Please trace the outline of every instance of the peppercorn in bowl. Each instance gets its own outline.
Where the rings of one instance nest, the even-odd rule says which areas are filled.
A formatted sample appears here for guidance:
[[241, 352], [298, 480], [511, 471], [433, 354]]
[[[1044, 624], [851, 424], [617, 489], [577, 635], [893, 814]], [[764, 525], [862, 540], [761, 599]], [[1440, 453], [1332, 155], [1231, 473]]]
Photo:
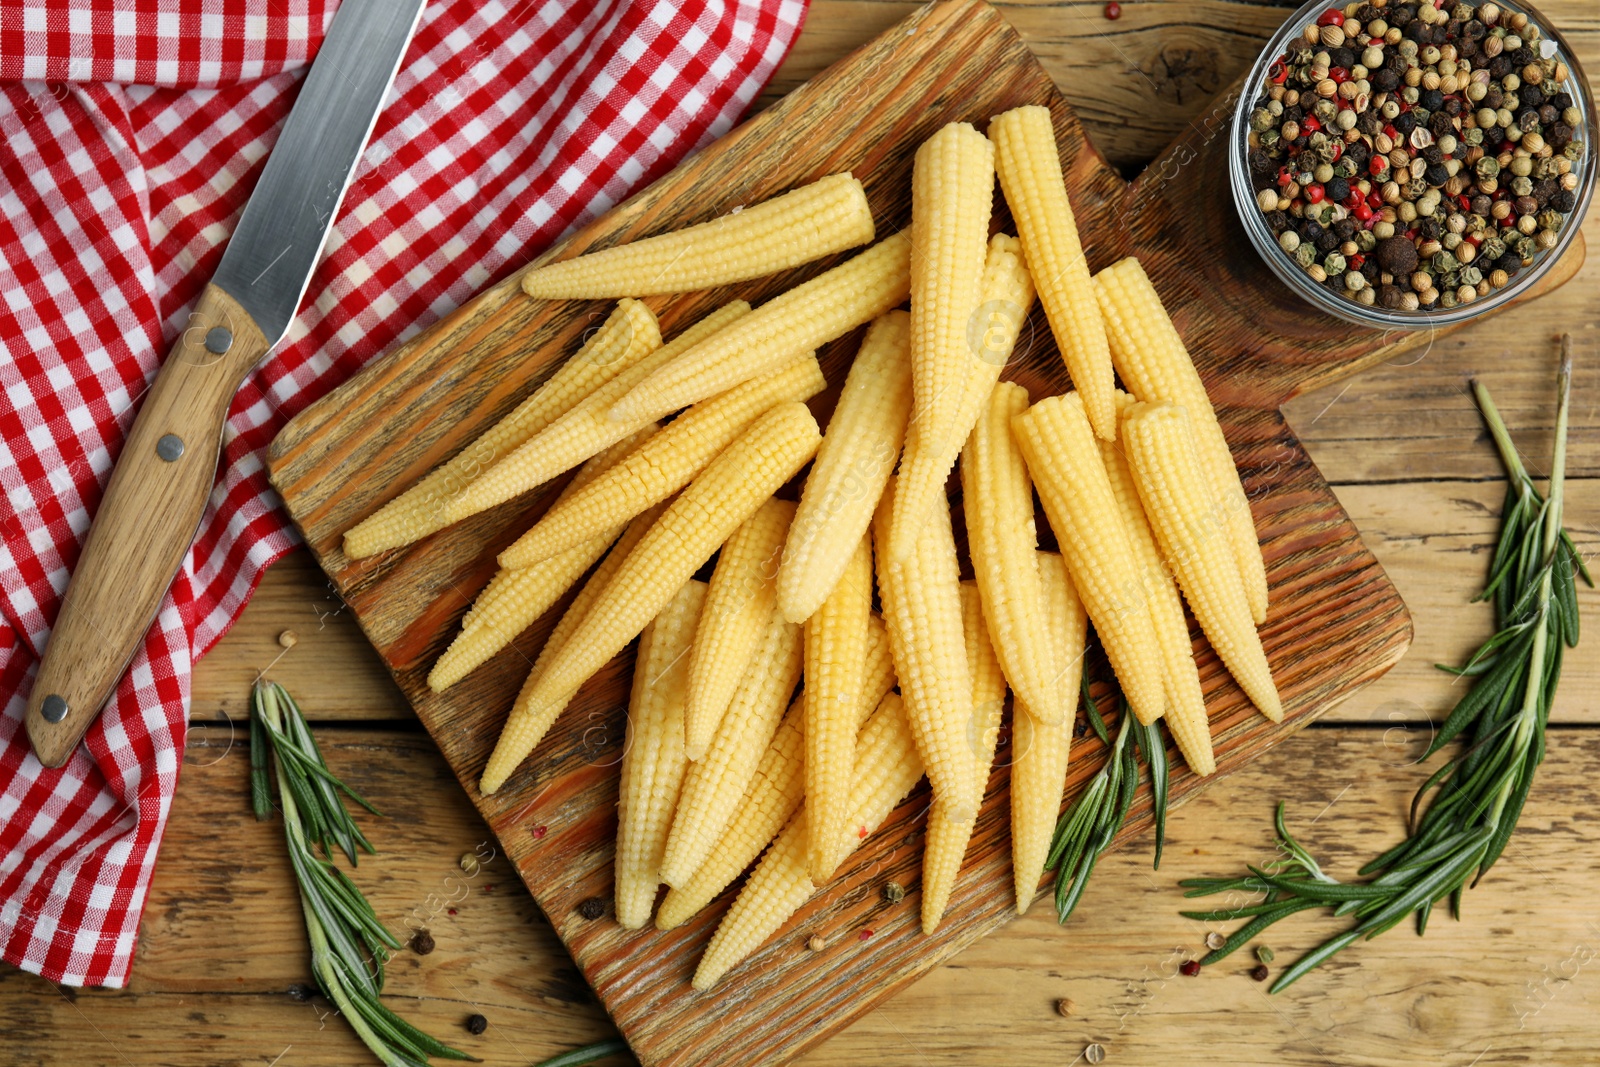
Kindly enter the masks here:
[[1561, 256], [1579, 227], [1595, 187], [1596, 115], [1589, 85], [1561, 35], [1528, 4], [1376, 1], [1335, 6], [1315, 0], [1292, 15], [1255, 62], [1235, 110], [1231, 158], [1231, 189], [1247, 233], [1271, 270], [1307, 301], [1340, 318], [1368, 326], [1417, 328], [1460, 321], [1504, 304], [1530, 288]]

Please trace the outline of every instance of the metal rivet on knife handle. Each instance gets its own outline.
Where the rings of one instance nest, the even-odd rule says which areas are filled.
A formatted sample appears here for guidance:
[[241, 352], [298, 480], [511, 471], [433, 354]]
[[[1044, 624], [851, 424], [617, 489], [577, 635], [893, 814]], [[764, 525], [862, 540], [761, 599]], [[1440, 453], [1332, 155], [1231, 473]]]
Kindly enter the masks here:
[[65, 718], [69, 710], [69, 706], [63, 698], [56, 694], [48, 694], [42, 703], [40, 711], [45, 720], [51, 723], [59, 723]]
[[215, 355], [225, 354], [231, 347], [233, 342], [233, 333], [224, 326], [217, 326], [209, 330], [205, 336], [204, 345], [207, 351]]
[[169, 433], [162, 436], [156, 444], [156, 452], [159, 458], [166, 462], [171, 463], [177, 461], [183, 454], [185, 447], [184, 441], [176, 434]]

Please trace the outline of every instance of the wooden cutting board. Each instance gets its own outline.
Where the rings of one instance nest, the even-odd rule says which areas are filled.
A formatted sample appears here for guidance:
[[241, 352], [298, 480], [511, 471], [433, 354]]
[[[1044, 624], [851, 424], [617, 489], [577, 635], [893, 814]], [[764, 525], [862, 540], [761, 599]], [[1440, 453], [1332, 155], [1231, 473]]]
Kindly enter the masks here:
[[[616, 778], [632, 658], [627, 651], [585, 688], [518, 774], [494, 797], [479, 796], [474, 785], [527, 668], [566, 601], [500, 655], [441, 697], [427, 690], [426, 671], [454, 634], [460, 615], [494, 571], [494, 556], [540, 513], [561, 482], [401, 550], [356, 563], [341, 554], [341, 535], [521, 401], [609, 310], [607, 302], [538, 302], [522, 296], [515, 274], [390, 353], [293, 421], [273, 444], [268, 469], [296, 524], [499, 839], [523, 879], [645, 1065], [779, 1063], [817, 1042], [1013, 915], [1004, 747], [949, 914], [935, 937], [920, 934], [918, 893], [925, 788], [906, 802], [783, 931], [709, 993], [693, 993], [687, 980], [730, 895], [694, 922], [667, 934], [581, 919], [575, 907], [588, 897], [610, 897]], [[1137, 253], [1155, 282], [1205, 375], [1245, 481], [1269, 566], [1273, 605], [1262, 636], [1288, 711], [1279, 727], [1254, 712], [1202, 642], [1200, 660], [1221, 775], [1232, 772], [1386, 670], [1404, 653], [1412, 633], [1405, 606], [1277, 409], [1288, 398], [1430, 341], [1429, 333], [1388, 335], [1358, 329], [1309, 309], [1269, 274], [1247, 242], [1228, 195], [1225, 149], [1232, 99], [1225, 96], [1131, 186], [1107, 166], [1026, 46], [990, 6], [965, 0], [928, 6], [541, 257], [541, 263], [707, 219], [827, 174], [850, 168], [866, 185], [882, 235], [908, 224], [910, 159], [918, 143], [947, 121], [986, 119], [1023, 102], [1052, 107], [1068, 183], [1092, 268]], [[759, 303], [838, 259], [730, 289], [648, 301], [669, 333], [737, 294]], [[1065, 390], [1067, 379], [1037, 308], [1007, 375], [1040, 396]], [[833, 389], [813, 403], [825, 418], [859, 336], [846, 337], [823, 354]], [[1100, 766], [1101, 745], [1090, 734], [1075, 747], [1069, 796]], [[1541, 288], [1546, 292], [1573, 276], [1584, 257], [1580, 238]], [[1122, 839], [1149, 828], [1149, 801], [1141, 793]], [[879, 887], [890, 878], [912, 890], [900, 905], [884, 904]], [[1172, 782], [1175, 804], [1204, 784], [1183, 770]], [[828, 941], [819, 954], [804, 948], [813, 933]]]

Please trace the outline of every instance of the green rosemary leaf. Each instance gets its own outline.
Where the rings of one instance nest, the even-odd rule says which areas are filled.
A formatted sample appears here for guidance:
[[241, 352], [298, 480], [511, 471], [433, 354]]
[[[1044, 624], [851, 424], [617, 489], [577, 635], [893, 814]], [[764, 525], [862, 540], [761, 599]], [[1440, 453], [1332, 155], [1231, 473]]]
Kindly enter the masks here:
[[1150, 775], [1152, 805], [1155, 821], [1155, 836], [1153, 868], [1159, 869], [1165, 837], [1170, 775], [1168, 755], [1158, 727], [1155, 723], [1141, 727], [1136, 737], [1142, 740], [1142, 749]]
[[592, 1044], [565, 1052], [538, 1063], [533, 1067], [580, 1067], [596, 1060], [629, 1052], [629, 1046], [619, 1038]]
[[1252, 940], [1271, 925], [1293, 914], [1319, 905], [1318, 901], [1292, 899], [1287, 901], [1274, 902], [1276, 906], [1270, 910], [1263, 911], [1227, 938], [1222, 946], [1212, 951], [1200, 960], [1203, 965], [1210, 965], [1225, 958]]
[[257, 821], [267, 821], [273, 813], [269, 781], [268, 742], [260, 717], [252, 713], [249, 717], [250, 729], [250, 784], [252, 808]]
[[1089, 723], [1103, 744], [1110, 745], [1111, 741], [1109, 731], [1096, 703], [1090, 692], [1090, 685], [1087, 672], [1082, 672], [1080, 679], [1080, 690]]
[[1269, 989], [1270, 993], [1279, 993], [1307, 973], [1358, 939], [1359, 935], [1357, 931], [1351, 930], [1330, 939], [1316, 949], [1297, 960], [1281, 974]]

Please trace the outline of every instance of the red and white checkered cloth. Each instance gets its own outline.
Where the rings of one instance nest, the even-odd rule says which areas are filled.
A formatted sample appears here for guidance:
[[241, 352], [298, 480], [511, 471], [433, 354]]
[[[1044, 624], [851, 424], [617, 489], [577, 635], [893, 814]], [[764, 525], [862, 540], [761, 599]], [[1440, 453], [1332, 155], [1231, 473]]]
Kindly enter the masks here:
[[775, 70], [802, 25], [806, 0], [435, 0], [428, 4], [291, 332], [235, 399], [224, 436], [224, 460], [195, 545], [114, 699], [66, 768], [48, 771], [30, 754], [22, 714], [37, 660], [124, 432], [163, 355], [215, 267], [337, 3], [327, 0], [0, 0], [0, 550], [0, 957], [67, 984], [119, 986], [127, 980], [152, 867], [179, 775], [193, 663], [230, 628], [266, 567], [296, 540], [264, 476], [262, 453], [285, 421], [395, 341], [414, 334], [580, 222], [617, 201], [737, 121]]

